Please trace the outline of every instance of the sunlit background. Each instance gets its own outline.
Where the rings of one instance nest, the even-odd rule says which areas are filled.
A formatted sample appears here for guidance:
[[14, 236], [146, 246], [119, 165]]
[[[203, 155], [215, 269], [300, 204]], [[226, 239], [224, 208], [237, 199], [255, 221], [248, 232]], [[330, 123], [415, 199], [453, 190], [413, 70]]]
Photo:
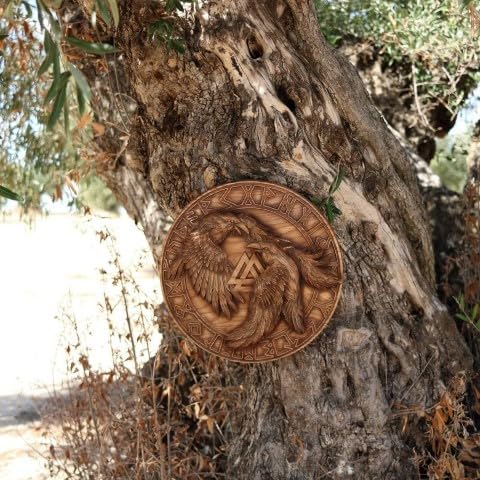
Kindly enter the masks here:
[[[45, 206], [49, 214], [35, 215], [28, 219], [21, 219], [15, 210], [5, 211], [0, 224], [0, 314], [2, 330], [0, 338], [0, 479], [39, 479], [45, 475], [44, 463], [32, 449], [45, 450], [48, 443], [38, 428], [38, 410], [42, 405], [42, 401], [56, 389], [61, 392], [68, 374], [69, 357], [66, 348], [77, 343], [76, 335], [80, 336], [81, 348], [74, 357], [86, 352], [93, 367], [108, 372], [112, 367], [110, 342], [119, 340], [111, 337], [104, 305], [105, 295], [118, 299], [118, 285], [113, 285], [116, 254], [122, 269], [132, 273], [140, 291], [135, 294], [135, 298], [158, 304], [161, 298], [153, 261], [143, 234], [123, 211], [119, 214], [100, 212], [87, 215], [72, 212], [67, 206], [61, 204]], [[158, 346], [160, 339], [151, 308], [145, 319], [153, 350]], [[116, 331], [126, 328], [123, 308], [115, 308], [111, 320], [117, 324]], [[124, 348], [122, 363], [133, 369], [132, 360]], [[138, 352], [141, 362], [148, 360], [148, 353], [145, 348]]]

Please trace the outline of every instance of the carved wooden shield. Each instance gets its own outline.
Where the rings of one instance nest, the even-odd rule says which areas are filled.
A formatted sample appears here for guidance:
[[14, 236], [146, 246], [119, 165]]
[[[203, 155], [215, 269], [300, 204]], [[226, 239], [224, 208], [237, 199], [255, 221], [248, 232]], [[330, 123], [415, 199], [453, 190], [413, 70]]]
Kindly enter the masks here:
[[184, 334], [203, 349], [231, 360], [243, 362], [264, 362], [290, 355], [307, 345], [323, 330], [333, 314], [339, 298], [343, 273], [340, 250], [331, 227], [318, 209], [298, 194], [282, 186], [258, 181], [242, 181], [221, 186], [207, 192], [188, 205], [173, 224], [165, 242], [161, 270], [164, 298], [170, 312]]

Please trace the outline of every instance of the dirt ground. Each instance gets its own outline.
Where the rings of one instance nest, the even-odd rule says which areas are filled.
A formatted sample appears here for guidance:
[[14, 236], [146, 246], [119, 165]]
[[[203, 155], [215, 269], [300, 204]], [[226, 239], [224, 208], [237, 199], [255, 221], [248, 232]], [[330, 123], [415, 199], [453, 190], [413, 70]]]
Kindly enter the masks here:
[[42, 480], [48, 478], [47, 471], [40, 455], [36, 450], [46, 451], [45, 445], [47, 441], [42, 436], [41, 424], [36, 409], [39, 404], [24, 396], [13, 394], [0, 397], [0, 477], [3, 480]]
[[1, 323], [0, 346], [0, 479], [5, 480], [42, 480], [49, 477], [41, 454], [48, 452], [49, 438], [43, 438], [37, 411], [53, 389], [60, 388], [65, 378], [67, 357], [65, 346], [68, 334], [63, 311], [75, 317], [79, 335], [91, 350], [90, 363], [100, 368], [108, 368], [111, 362], [110, 351], [106, 346], [109, 337], [108, 328], [99, 315], [99, 304], [105, 291], [113, 287], [104, 283], [98, 269], [111, 267], [111, 252], [106, 241], [101, 242], [97, 232], [109, 230], [116, 238], [115, 247], [119, 252], [122, 268], [133, 270], [143, 295], [154, 303], [160, 300], [159, 287], [152, 260], [142, 233], [126, 215], [114, 216], [109, 215], [89, 216], [59, 214], [36, 219], [31, 226], [12, 215], [0, 219], [0, 315]]

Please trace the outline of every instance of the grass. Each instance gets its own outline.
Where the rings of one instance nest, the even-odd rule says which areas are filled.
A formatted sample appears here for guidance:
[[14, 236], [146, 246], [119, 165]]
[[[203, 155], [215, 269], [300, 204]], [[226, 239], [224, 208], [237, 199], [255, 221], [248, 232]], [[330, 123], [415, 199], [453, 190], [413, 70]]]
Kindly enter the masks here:
[[[62, 391], [53, 394], [47, 409], [42, 413], [46, 437], [53, 438], [46, 461], [51, 477], [77, 479], [216, 479], [225, 478], [228, 450], [235, 414], [240, 405], [241, 385], [239, 367], [201, 351], [178, 336], [164, 307], [154, 305], [144, 298], [134, 279], [134, 274], [123, 269], [110, 232], [100, 232], [100, 239], [111, 243], [112, 261], [112, 273], [101, 272], [106, 289], [99, 310], [110, 330], [110, 343], [104, 346], [111, 352], [111, 368], [103, 371], [93, 367], [91, 360], [93, 353], [82, 339], [81, 328], [72, 312], [64, 311], [63, 318], [71, 333], [64, 346], [68, 355], [68, 376]], [[162, 332], [161, 344], [151, 344], [157, 330]], [[122, 325], [112, 319], [118, 314], [124, 319]]]

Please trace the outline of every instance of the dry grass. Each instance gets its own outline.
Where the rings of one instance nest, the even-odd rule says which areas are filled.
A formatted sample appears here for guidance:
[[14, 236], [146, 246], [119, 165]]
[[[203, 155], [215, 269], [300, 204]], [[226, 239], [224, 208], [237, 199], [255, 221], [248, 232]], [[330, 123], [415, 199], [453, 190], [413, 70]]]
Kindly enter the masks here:
[[[65, 320], [70, 324], [73, 335], [66, 347], [69, 358], [69, 379], [63, 391], [53, 395], [43, 417], [47, 435], [54, 438], [47, 461], [51, 476], [57, 478], [86, 479], [209, 479], [225, 478], [227, 447], [230, 436], [232, 419], [239, 405], [241, 389], [238, 382], [239, 373], [234, 364], [229, 364], [194, 347], [178, 336], [171, 327], [171, 320], [163, 306], [155, 308], [155, 325], [148, 324], [148, 314], [155, 307], [144, 300], [131, 275], [123, 270], [117, 253], [113, 250], [114, 275], [110, 278], [103, 272], [105, 282], [115, 287], [115, 294], [105, 294], [101, 309], [110, 330], [110, 346], [113, 367], [107, 371], [99, 371], [91, 366], [88, 348], [84, 345], [74, 316], [65, 313]], [[163, 337], [160, 347], [151, 344], [152, 330], [162, 331]], [[117, 308], [122, 311], [125, 324], [121, 327], [111, 319]], [[150, 359], [145, 365], [140, 359], [139, 351], [146, 352]], [[102, 241], [112, 241], [108, 232], [101, 232]]]
[[[462, 221], [464, 225], [463, 237], [457, 246], [455, 255], [447, 259], [444, 279], [441, 286], [446, 300], [456, 298], [456, 302], [449, 302], [452, 313], [459, 320], [458, 324], [473, 355], [475, 372], [472, 376], [459, 375], [453, 379], [437, 403], [431, 407], [397, 405], [397, 411], [403, 420], [403, 433], [408, 436], [411, 422], [419, 423], [425, 433], [426, 447], [423, 451], [417, 451], [415, 456], [419, 477], [434, 480], [453, 479], [451, 480], [480, 479], [480, 374], [476, 373], [480, 364], [480, 308], [475, 306], [480, 304], [480, 166], [477, 159], [477, 164], [473, 166], [470, 180], [465, 187], [463, 198]], [[413, 444], [417, 443], [415, 439], [411, 439]]]
[[464, 378], [459, 376], [453, 379], [448, 389], [433, 408], [423, 413], [427, 429], [427, 436], [432, 450], [426, 453], [423, 458], [419, 457], [419, 464], [427, 470], [429, 478], [437, 479], [452, 478], [458, 479], [466, 477], [466, 469], [460, 458], [463, 453], [463, 444], [469, 440], [468, 428], [472, 426], [472, 422], [465, 410], [464, 404], [465, 384]]
[[[480, 479], [480, 434], [476, 427], [475, 422], [480, 414], [480, 390], [476, 389], [466, 379], [463, 374], [453, 378], [438, 402], [431, 407], [396, 405], [397, 415], [401, 417], [403, 422], [402, 433], [408, 442], [415, 444], [423, 442], [426, 446], [420, 451], [415, 451], [414, 459], [417, 465], [418, 477], [433, 480], [442, 480], [446, 479], [457, 480]], [[424, 433], [425, 439], [409, 438], [411, 432], [417, 432], [419, 425]], [[468, 399], [468, 388], [472, 388], [476, 398]], [[416, 426], [411, 429], [412, 424]]]
[[464, 227], [463, 236], [455, 249], [455, 254], [447, 259], [441, 287], [445, 300], [454, 299], [452, 313], [457, 313], [456, 317], [465, 323], [461, 327], [464, 336], [471, 350], [476, 362], [476, 366], [480, 368], [480, 153], [476, 163], [472, 166], [470, 179], [465, 187], [463, 195], [462, 223]]

